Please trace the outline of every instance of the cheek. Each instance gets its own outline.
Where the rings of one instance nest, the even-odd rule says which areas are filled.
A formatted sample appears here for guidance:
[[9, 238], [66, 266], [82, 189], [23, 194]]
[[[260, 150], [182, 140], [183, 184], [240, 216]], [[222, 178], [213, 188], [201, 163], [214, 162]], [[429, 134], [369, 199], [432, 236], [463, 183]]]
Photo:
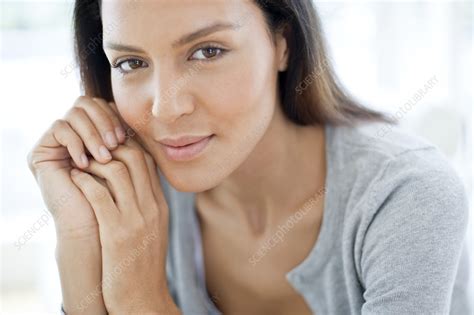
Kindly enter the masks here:
[[146, 100], [141, 100], [139, 95], [145, 95], [144, 91], [140, 91], [140, 87], [128, 85], [124, 83], [112, 80], [113, 93], [115, 102], [122, 118], [131, 128], [138, 132], [151, 120], [152, 116], [147, 106]]
[[276, 75], [268, 61], [251, 60], [246, 60], [246, 66], [242, 67], [240, 61], [234, 66], [221, 67], [226, 71], [219, 72], [213, 71], [213, 75], [206, 78], [202, 75], [198, 78], [201, 85], [198, 89], [206, 93], [200, 93], [198, 103], [206, 109], [207, 115], [213, 123], [214, 131], [217, 135], [212, 151], [207, 154], [206, 158], [188, 167], [172, 167], [167, 174], [170, 180], [178, 190], [191, 191], [201, 191], [209, 189], [215, 186], [240, 166], [252, 152], [258, 142], [263, 136], [271, 121], [275, 106], [275, 90]]
[[215, 72], [207, 78], [200, 81], [206, 82], [207, 87], [203, 86], [199, 89], [207, 91], [202, 100], [202, 104], [206, 104], [208, 113], [218, 125], [220, 130], [224, 135], [230, 131], [243, 128], [251, 128], [251, 125], [262, 121], [263, 116], [267, 116], [272, 112], [275, 105], [275, 84], [276, 80], [274, 71], [271, 65], [270, 58], [263, 58], [266, 56], [259, 56], [241, 52], [242, 56], [233, 60], [229, 65], [222, 66], [222, 70]]

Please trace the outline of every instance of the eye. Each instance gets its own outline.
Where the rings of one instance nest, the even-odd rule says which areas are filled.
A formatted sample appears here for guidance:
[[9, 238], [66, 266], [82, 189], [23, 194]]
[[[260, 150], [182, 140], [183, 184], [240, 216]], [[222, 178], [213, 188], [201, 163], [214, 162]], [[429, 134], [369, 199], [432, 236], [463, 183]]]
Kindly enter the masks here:
[[208, 61], [212, 59], [216, 59], [218, 58], [226, 52], [228, 51], [220, 47], [212, 45], [206, 45], [208, 46], [201, 47], [196, 50], [191, 57], [191, 59], [194, 59], [204, 61]]
[[137, 69], [144, 67], [148, 67], [148, 65], [144, 61], [137, 59], [131, 58], [120, 61], [116, 61], [110, 66], [115, 69], [116, 68], [119, 72], [123, 74], [127, 74]]

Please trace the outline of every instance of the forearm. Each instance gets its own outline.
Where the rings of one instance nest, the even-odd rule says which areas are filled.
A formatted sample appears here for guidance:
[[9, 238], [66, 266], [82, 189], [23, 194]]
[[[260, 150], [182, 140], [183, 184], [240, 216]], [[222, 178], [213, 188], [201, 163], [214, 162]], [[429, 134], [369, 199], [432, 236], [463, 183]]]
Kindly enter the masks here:
[[101, 248], [97, 237], [75, 239], [68, 237], [58, 236], [56, 251], [56, 258], [61, 284], [63, 300], [63, 306], [67, 315], [84, 314], [107, 314], [102, 295], [101, 282], [102, 273], [101, 269]]

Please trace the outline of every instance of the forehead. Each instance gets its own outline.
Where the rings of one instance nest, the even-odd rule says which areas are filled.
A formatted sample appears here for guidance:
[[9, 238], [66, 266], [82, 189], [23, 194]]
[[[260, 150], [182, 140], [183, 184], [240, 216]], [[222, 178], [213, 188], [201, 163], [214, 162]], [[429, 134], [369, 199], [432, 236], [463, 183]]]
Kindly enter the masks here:
[[243, 24], [255, 18], [254, 14], [258, 14], [258, 9], [251, 0], [103, 0], [101, 10], [104, 35], [104, 41], [111, 40], [131, 39], [135, 38], [157, 40], [162, 42], [175, 40], [177, 36], [211, 24], [215, 22], [225, 22]]

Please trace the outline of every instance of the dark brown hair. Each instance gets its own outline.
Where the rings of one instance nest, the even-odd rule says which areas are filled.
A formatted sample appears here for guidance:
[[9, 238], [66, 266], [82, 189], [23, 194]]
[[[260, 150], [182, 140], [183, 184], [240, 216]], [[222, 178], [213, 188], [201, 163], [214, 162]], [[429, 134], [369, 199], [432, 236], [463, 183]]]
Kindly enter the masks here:
[[[348, 94], [335, 74], [328, 55], [319, 17], [312, 1], [308, 0], [254, 0], [256, 5], [260, 7], [266, 20], [268, 32], [273, 39], [277, 31], [282, 31], [287, 39], [289, 54], [288, 66], [286, 72], [280, 72], [278, 80], [280, 97], [284, 113], [293, 122], [300, 125], [323, 124], [352, 124], [363, 121], [378, 121], [393, 122], [390, 118], [379, 112], [365, 107]], [[102, 36], [104, 31], [100, 15], [100, 0], [76, 0], [73, 17], [75, 57], [79, 66], [83, 92], [87, 95], [103, 98], [109, 101], [113, 100], [110, 77], [110, 66], [102, 47]]]

